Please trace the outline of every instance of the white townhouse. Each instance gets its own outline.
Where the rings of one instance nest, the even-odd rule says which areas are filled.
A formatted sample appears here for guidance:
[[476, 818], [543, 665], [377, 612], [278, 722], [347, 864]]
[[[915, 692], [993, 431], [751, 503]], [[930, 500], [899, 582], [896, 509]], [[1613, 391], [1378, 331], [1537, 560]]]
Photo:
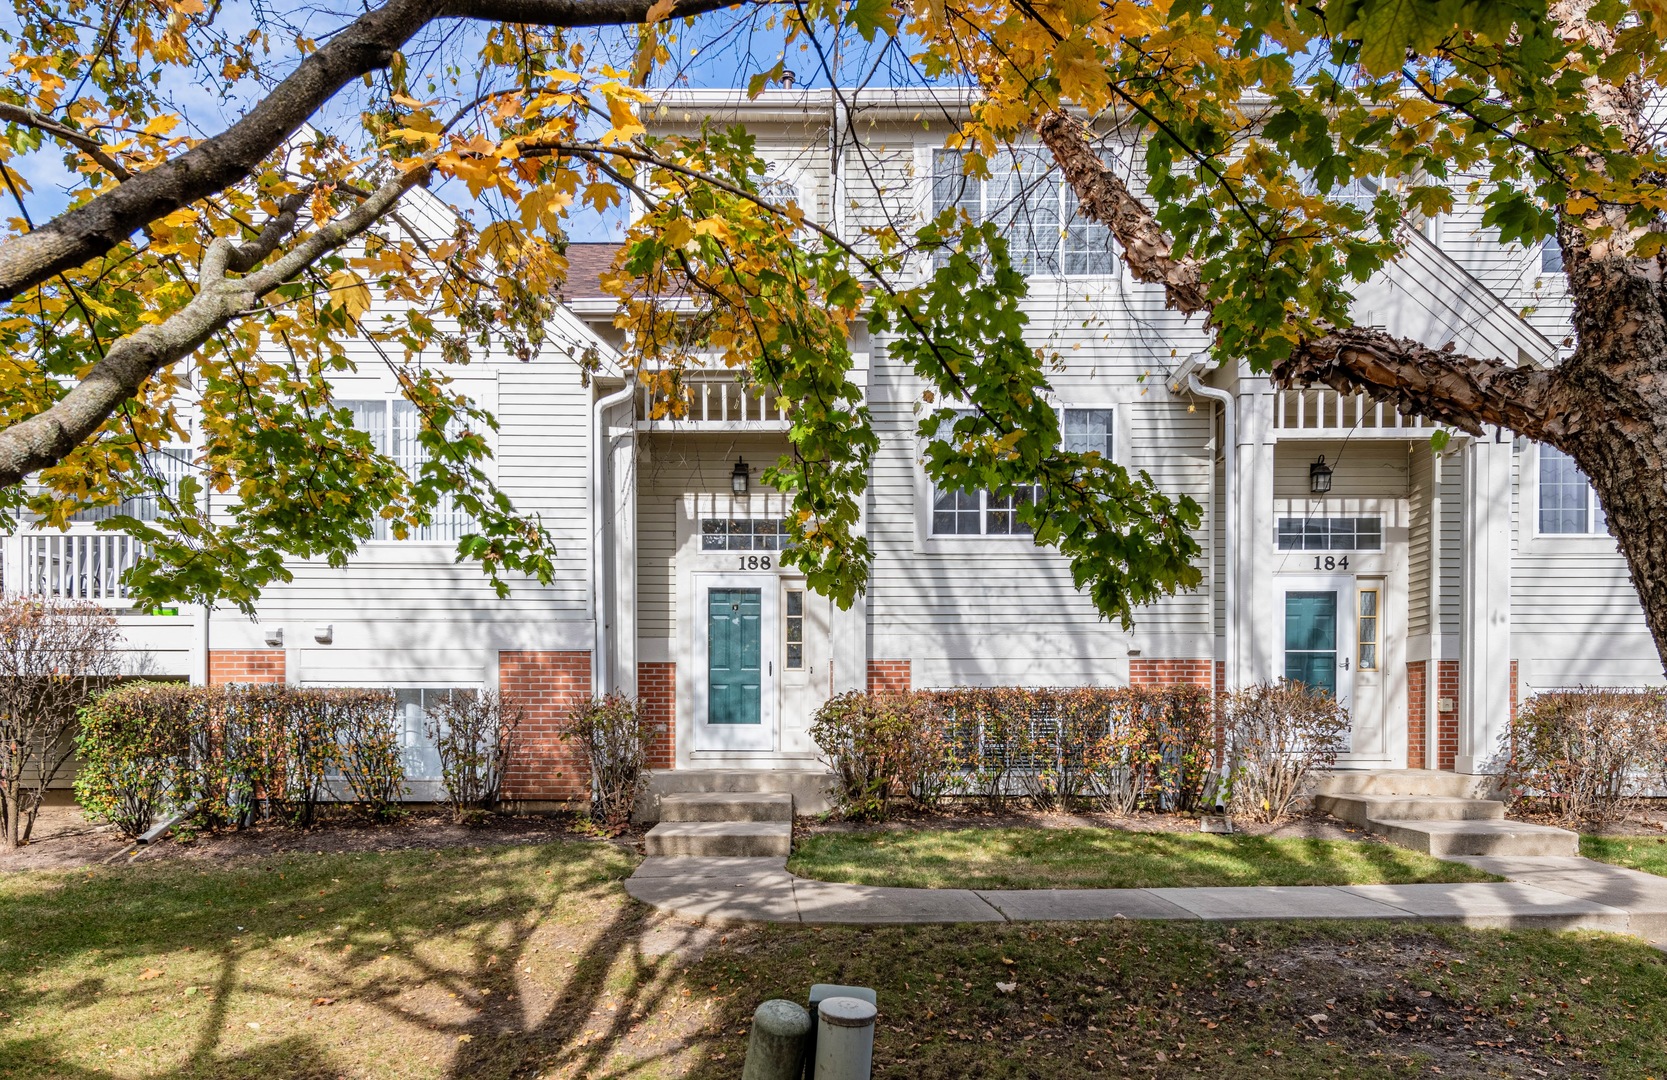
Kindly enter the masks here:
[[[733, 91], [668, 91], [646, 119], [660, 131], [742, 123], [755, 135], [777, 197], [794, 196], [813, 219], [855, 241], [870, 226], [911, 227], [947, 204], [1002, 223], [1016, 263], [1030, 272], [1030, 333], [1063, 362], [1051, 379], [1067, 440], [1105, 453], [1205, 507], [1201, 589], [1142, 608], [1132, 632], [1100, 618], [1056, 552], [1034, 546], [1005, 503], [986, 492], [935, 491], [920, 465], [921, 384], [863, 332], [854, 343], [858, 374], [883, 443], [871, 474], [863, 524], [875, 557], [869, 591], [842, 612], [779, 563], [785, 500], [760, 483], [760, 469], [785, 451], [788, 422], [772, 397], [726, 370], [694, 375], [682, 418], [658, 419], [613, 326], [614, 304], [596, 285], [614, 247], [579, 243], [551, 347], [531, 363], [492, 360], [454, 369], [460, 386], [499, 417], [495, 478], [522, 508], [542, 514], [560, 548], [554, 584], [520, 583], [501, 601], [473, 566], [453, 564], [453, 543], [469, 523], [445, 514], [419, 538], [373, 540], [347, 569], [299, 562], [292, 583], [268, 589], [255, 620], [230, 611], [123, 614], [135, 672], [197, 680], [394, 686], [405, 703], [412, 779], [435, 778], [420, 724], [425, 699], [460, 688], [500, 687], [530, 702], [532, 724], [513, 775], [514, 794], [529, 806], [584, 795], [584, 781], [553, 729], [570, 704], [595, 690], [628, 690], [674, 734], [654, 762], [694, 787], [705, 770], [818, 770], [808, 726], [819, 703], [844, 689], [989, 685], [1241, 684], [1290, 676], [1334, 691], [1354, 716], [1346, 767], [1484, 770], [1515, 703], [1540, 689], [1661, 683], [1663, 674], [1622, 560], [1588, 484], [1563, 454], [1499, 432], [1431, 448], [1431, 423], [1328, 390], [1276, 391], [1263, 376], [1199, 366], [1203, 330], [1164, 308], [1160, 289], [1131, 280], [1104, 228], [1074, 217], [1072, 195], [1039, 151], [993, 162], [990, 181], [966, 181], [946, 142], [958, 107], [940, 92], [864, 91], [858, 103], [822, 90], [778, 90], [751, 100]], [[1517, 363], [1556, 364], [1569, 327], [1556, 250], [1500, 246], [1471, 209], [1408, 224], [1408, 254], [1358, 291], [1357, 319], [1403, 335]], [[28, 532], [5, 539], [4, 587], [121, 603], [122, 543], [79, 522], [68, 532]], [[336, 389], [395, 457], [415, 453], [408, 408], [371, 355]], [[603, 374], [586, 386], [569, 352], [602, 355]]]

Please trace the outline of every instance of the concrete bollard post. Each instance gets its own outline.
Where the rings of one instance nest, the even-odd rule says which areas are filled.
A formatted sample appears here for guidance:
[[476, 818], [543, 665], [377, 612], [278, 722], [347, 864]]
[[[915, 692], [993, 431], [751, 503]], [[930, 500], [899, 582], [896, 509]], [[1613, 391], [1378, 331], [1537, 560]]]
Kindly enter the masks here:
[[870, 1080], [871, 1076], [876, 1008], [872, 1002], [852, 997], [833, 997], [821, 1001], [815, 1056], [815, 1080]]
[[748, 1049], [742, 1073], [742, 1080], [799, 1080], [803, 1067], [812, 1030], [812, 1020], [806, 1009], [791, 1001], [777, 999], [764, 1002], [755, 1012], [750, 1032]]

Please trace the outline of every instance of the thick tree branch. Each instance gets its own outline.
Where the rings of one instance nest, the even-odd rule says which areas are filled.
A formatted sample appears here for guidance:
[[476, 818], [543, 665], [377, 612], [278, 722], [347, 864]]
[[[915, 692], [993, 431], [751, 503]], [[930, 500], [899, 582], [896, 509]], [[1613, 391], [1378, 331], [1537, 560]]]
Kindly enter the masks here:
[[1048, 147], [1074, 191], [1084, 214], [1110, 228], [1121, 246], [1130, 271], [1137, 280], [1164, 285], [1167, 306], [1187, 314], [1195, 314], [1210, 309], [1198, 262], [1190, 259], [1176, 259], [1172, 253], [1172, 241], [1150, 210], [1094, 150], [1087, 126], [1062, 110], [1055, 110], [1043, 115], [1033, 124], [1041, 140]]
[[133, 174], [112, 156], [111, 152], [98, 140], [85, 133], [68, 127], [41, 113], [0, 101], [0, 120], [32, 128], [76, 147], [84, 152], [93, 161], [120, 180], [126, 180]]
[[[389, 65], [400, 48], [428, 23], [443, 19], [477, 19], [565, 27], [643, 23], [655, 0], [389, 0], [356, 19], [303, 61], [232, 126], [165, 163], [135, 175], [81, 207], [65, 213], [36, 230], [0, 242], [0, 302], [110, 251], [151, 221], [243, 180], [343, 87], [355, 79]], [[680, 0], [666, 17], [683, 17], [734, 6], [739, 0]]]
[[115, 342], [79, 383], [50, 408], [0, 431], [0, 486], [16, 485], [32, 472], [56, 464], [95, 433], [156, 372], [187, 357], [221, 329], [250, 310], [260, 298], [382, 219], [409, 188], [427, 181], [431, 169], [424, 164], [388, 180], [351, 211], [317, 229], [271, 263], [243, 277], [225, 276], [255, 267], [271, 255], [295, 227], [304, 195], [291, 196], [256, 238], [238, 245], [224, 238], [213, 241], [203, 258], [197, 295], [175, 314]]

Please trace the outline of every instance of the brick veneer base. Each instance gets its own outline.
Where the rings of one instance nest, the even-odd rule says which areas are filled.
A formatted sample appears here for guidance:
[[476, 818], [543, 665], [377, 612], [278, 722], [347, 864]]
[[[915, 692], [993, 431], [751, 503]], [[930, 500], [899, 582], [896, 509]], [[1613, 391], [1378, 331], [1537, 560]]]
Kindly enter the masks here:
[[1407, 663], [1407, 767], [1413, 769], [1422, 769], [1426, 767], [1427, 741], [1427, 660]]
[[1129, 683], [1135, 687], [1157, 687], [1183, 685], [1192, 685], [1210, 688], [1214, 685], [1216, 677], [1216, 664], [1213, 660], [1201, 659], [1169, 659], [1130, 657], [1129, 662]]
[[912, 687], [911, 661], [906, 659], [902, 660], [870, 660], [867, 665], [867, 689], [870, 693], [883, 692], [893, 693], [909, 691]]
[[1451, 771], [1455, 770], [1460, 728], [1459, 662], [1452, 660], [1437, 661], [1437, 699], [1448, 698], [1454, 705], [1453, 709], [1445, 712], [1437, 710], [1435, 767], [1440, 770]]
[[210, 650], [208, 661], [208, 681], [210, 685], [237, 684], [280, 684], [286, 681], [285, 651], [281, 649], [259, 650]]
[[639, 714], [656, 727], [657, 734], [648, 751], [648, 767], [655, 769], [669, 769], [675, 767], [676, 663], [665, 662], [661, 663], [639, 663], [637, 681]]
[[499, 653], [499, 689], [505, 696], [514, 698], [524, 710], [524, 719], [505, 783], [505, 796], [519, 804], [561, 802], [587, 799], [589, 794], [588, 771], [578, 745], [560, 739], [561, 725], [574, 707], [587, 699], [591, 691], [591, 653], [587, 652], [505, 651]]

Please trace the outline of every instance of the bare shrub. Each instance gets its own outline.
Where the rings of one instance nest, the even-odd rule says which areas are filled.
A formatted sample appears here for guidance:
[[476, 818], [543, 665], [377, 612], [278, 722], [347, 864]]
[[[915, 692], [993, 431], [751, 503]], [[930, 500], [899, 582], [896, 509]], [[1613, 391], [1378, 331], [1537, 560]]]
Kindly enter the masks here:
[[476, 693], [455, 693], [431, 709], [424, 729], [436, 744], [440, 758], [443, 785], [454, 814], [459, 821], [469, 821], [492, 809], [501, 801], [503, 782], [524, 711], [514, 699], [492, 691]]
[[645, 780], [647, 753], [654, 734], [654, 725], [641, 716], [634, 700], [623, 694], [616, 693], [578, 705], [569, 716], [561, 737], [577, 740], [583, 748], [589, 768], [591, 781], [591, 815], [606, 825], [618, 827], [628, 824]]
[[0, 847], [14, 848], [28, 842], [43, 798], [73, 753], [78, 712], [98, 690], [112, 683], [119, 673], [119, 631], [114, 616], [97, 604], [17, 596], [0, 601]]
[[1225, 732], [1230, 815], [1238, 818], [1264, 822], [1279, 821], [1291, 812], [1303, 792], [1306, 781], [1314, 772], [1329, 769], [1343, 749], [1350, 722], [1347, 710], [1329, 695], [1312, 691], [1298, 683], [1282, 681], [1275, 684], [1258, 684], [1234, 692], [1221, 699], [1221, 717]]
[[1525, 702], [1501, 738], [1500, 760], [1510, 796], [1515, 804], [1533, 803], [1554, 807], [1567, 822], [1605, 823], [1623, 819], [1634, 810], [1645, 786], [1661, 781], [1667, 757], [1667, 693], [1657, 690], [1578, 689], [1539, 694]]

